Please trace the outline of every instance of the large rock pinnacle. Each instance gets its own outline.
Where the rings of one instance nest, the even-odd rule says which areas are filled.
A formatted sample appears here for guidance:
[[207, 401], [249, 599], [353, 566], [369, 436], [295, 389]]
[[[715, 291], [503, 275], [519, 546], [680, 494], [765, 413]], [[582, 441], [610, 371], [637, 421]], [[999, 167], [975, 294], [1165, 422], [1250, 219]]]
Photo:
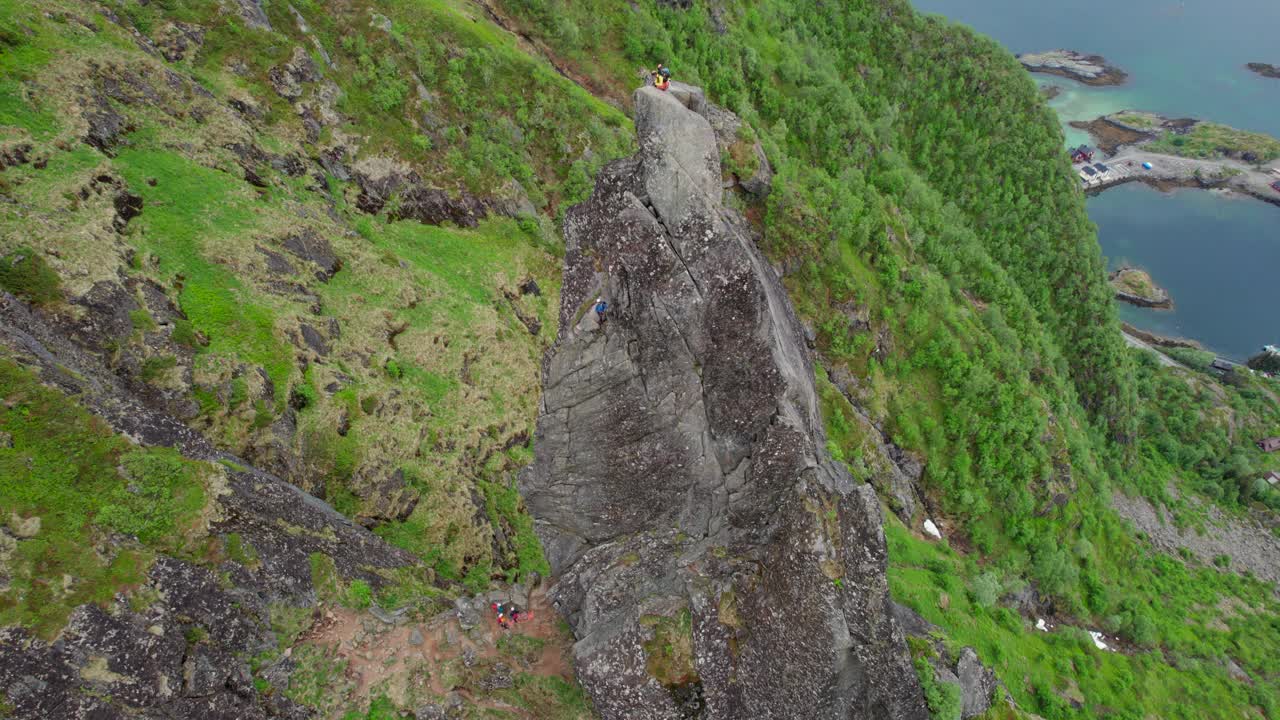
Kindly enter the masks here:
[[[644, 87], [634, 98], [641, 153], [605, 167], [589, 200], [569, 211], [565, 223], [567, 253], [559, 339], [547, 359], [535, 462], [521, 484], [558, 581], [552, 596], [576, 634], [575, 656], [579, 676], [605, 719], [746, 718], [928, 718], [902, 636], [890, 614], [885, 574], [886, 550], [876, 496], [827, 455], [812, 372], [792, 306], [741, 217], [723, 207], [718, 150], [700, 90], [676, 84], [670, 93]], [[599, 295], [610, 303], [606, 324], [598, 327], [590, 307]]]

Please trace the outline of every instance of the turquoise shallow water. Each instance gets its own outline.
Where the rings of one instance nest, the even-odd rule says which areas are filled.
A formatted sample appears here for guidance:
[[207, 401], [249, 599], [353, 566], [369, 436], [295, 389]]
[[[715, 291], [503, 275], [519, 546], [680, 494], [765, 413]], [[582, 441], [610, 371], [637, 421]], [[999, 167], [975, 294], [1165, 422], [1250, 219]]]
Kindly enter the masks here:
[[[1243, 67], [1252, 60], [1280, 65], [1280, 0], [1078, 0], [1072, 3], [1029, 2], [1025, 0], [912, 0], [918, 10], [941, 14], [995, 38], [1015, 53], [1064, 48], [1099, 54], [1130, 74], [1128, 82], [1120, 87], [1092, 88], [1050, 76], [1036, 76], [1039, 82], [1059, 85], [1064, 90], [1051, 104], [1062, 118], [1068, 145], [1088, 141], [1084, 133], [1065, 127], [1067, 120], [1092, 118], [1129, 107], [1180, 117], [1195, 117], [1280, 136], [1280, 80], [1259, 77]], [[1143, 186], [1127, 185], [1089, 199], [1089, 214], [1098, 226], [1099, 241], [1112, 267], [1125, 262], [1147, 269], [1174, 297], [1176, 310], [1161, 312], [1121, 306], [1121, 316], [1133, 324], [1156, 332], [1192, 337], [1229, 358], [1243, 359], [1265, 343], [1280, 343], [1280, 208], [1253, 201], [1188, 190], [1164, 195]]]

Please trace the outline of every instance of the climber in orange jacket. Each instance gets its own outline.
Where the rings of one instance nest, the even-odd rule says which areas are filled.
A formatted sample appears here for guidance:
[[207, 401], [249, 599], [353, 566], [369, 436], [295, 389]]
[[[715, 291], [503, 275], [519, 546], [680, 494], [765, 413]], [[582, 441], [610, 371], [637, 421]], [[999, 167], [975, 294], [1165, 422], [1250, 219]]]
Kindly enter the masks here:
[[660, 62], [657, 68], [652, 73], [654, 87], [664, 91], [668, 90], [670, 83], [671, 71], [665, 64]]

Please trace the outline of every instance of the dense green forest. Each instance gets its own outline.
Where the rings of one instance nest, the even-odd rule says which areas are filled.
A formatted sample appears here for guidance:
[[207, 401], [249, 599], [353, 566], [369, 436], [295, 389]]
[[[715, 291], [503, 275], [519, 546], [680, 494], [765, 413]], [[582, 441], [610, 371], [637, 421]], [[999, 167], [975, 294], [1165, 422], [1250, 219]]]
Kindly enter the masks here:
[[[1280, 430], [1275, 386], [1244, 373], [1216, 379], [1194, 358], [1171, 370], [1123, 344], [1097, 243], [1054, 115], [1012, 55], [992, 41], [896, 1], [667, 3], [594, 0], [305, 0], [261, 2], [272, 29], [253, 28], [218, 0], [0, 2], [0, 141], [41, 159], [0, 172], [0, 286], [55, 312], [105, 278], [149, 279], [169, 289], [186, 317], [163, 347], [149, 340], [156, 321], [143, 309], [126, 340], [109, 349], [114, 369], [194, 408], [187, 421], [223, 448], [260, 460], [297, 455], [295, 482], [424, 562], [436, 584], [422, 613], [448, 607], [449, 598], [547, 570], [512, 478], [529, 459], [542, 353], [555, 335], [563, 211], [589, 194], [596, 171], [632, 150], [629, 92], [658, 60], [745, 120], [744, 139], [759, 139], [776, 174], [768, 199], [730, 198], [754, 222], [804, 321], [814, 329], [830, 448], [860, 479], [876, 479], [863, 449], [864, 414], [924, 466], [920, 512], [887, 522], [893, 596], [939, 627], [947, 647], [974, 646], [1020, 709], [1047, 718], [1280, 718], [1280, 614], [1273, 586], [1221, 558], [1160, 553], [1112, 509], [1114, 492], [1166, 505], [1179, 526], [1213, 530], [1211, 511], [1229, 520], [1280, 508], [1280, 495], [1258, 477], [1276, 466], [1252, 441]], [[174, 510], [142, 517], [130, 495], [99, 513], [58, 492], [57, 462], [23, 493], [3, 485], [0, 511], [22, 514], [62, 503], [81, 523], [55, 526], [50, 552], [63, 560], [88, 528], [135, 529], [139, 562], [182, 538], [201, 472], [164, 454], [132, 451], [75, 412], [49, 412], [48, 428], [9, 408], [0, 419], [6, 433], [49, 434], [85, 444], [86, 487], [111, 489], [115, 464], [177, 478], [155, 496]], [[425, 178], [431, 187], [523, 206], [513, 217], [487, 216], [471, 227], [425, 225], [405, 215], [405, 191], [374, 208], [359, 176], [386, 171]], [[139, 568], [93, 565], [83, 597], [0, 603], [5, 619], [54, 636], [73, 602], [102, 601], [133, 586]], [[257, 257], [301, 228], [330, 238], [342, 264], [320, 281], [298, 272], [289, 296]], [[78, 192], [106, 174], [143, 199], [146, 210], [112, 244], [98, 235], [110, 202]], [[80, 106], [117, 88], [106, 102], [131, 127], [108, 153], [81, 142]], [[294, 99], [280, 93], [279, 73], [300, 47], [319, 70]], [[297, 339], [315, 314], [341, 322], [341, 332], [322, 332], [329, 363]], [[266, 159], [293, 156], [341, 158], [316, 179]], [[167, 46], [182, 23], [204, 29], [183, 53], [147, 52], [141, 36]], [[3, 394], [57, 400], [5, 363]], [[557, 687], [544, 717], [580, 717], [582, 698]], [[410, 511], [388, 506], [377, 475], [397, 471]], [[190, 75], [210, 93], [165, 88], [165, 67]], [[271, 433], [294, 411], [297, 439], [279, 451]], [[926, 514], [947, 529], [948, 540], [931, 543], [918, 530]], [[1086, 628], [1120, 638], [1118, 653], [1096, 650]], [[11, 448], [0, 448], [0, 468], [28, 462]], [[352, 711], [390, 718], [383, 698]], [[1036, 614], [1050, 615], [1060, 632], [1035, 631]], [[934, 717], [959, 717], [940, 691]], [[30, 586], [38, 557], [14, 576]], [[420, 587], [388, 587], [388, 601]]]

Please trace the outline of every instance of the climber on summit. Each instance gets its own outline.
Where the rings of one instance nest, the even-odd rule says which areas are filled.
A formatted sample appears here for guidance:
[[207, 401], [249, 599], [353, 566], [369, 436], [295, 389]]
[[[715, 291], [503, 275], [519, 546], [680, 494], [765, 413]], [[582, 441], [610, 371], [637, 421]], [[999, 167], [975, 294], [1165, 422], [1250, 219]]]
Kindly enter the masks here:
[[598, 324], [602, 326], [606, 321], [606, 312], [608, 308], [608, 303], [604, 301], [602, 297], [598, 297], [594, 306], [594, 310], [597, 314]]
[[661, 61], [652, 74], [654, 87], [664, 91], [668, 90], [670, 84], [671, 70]]

